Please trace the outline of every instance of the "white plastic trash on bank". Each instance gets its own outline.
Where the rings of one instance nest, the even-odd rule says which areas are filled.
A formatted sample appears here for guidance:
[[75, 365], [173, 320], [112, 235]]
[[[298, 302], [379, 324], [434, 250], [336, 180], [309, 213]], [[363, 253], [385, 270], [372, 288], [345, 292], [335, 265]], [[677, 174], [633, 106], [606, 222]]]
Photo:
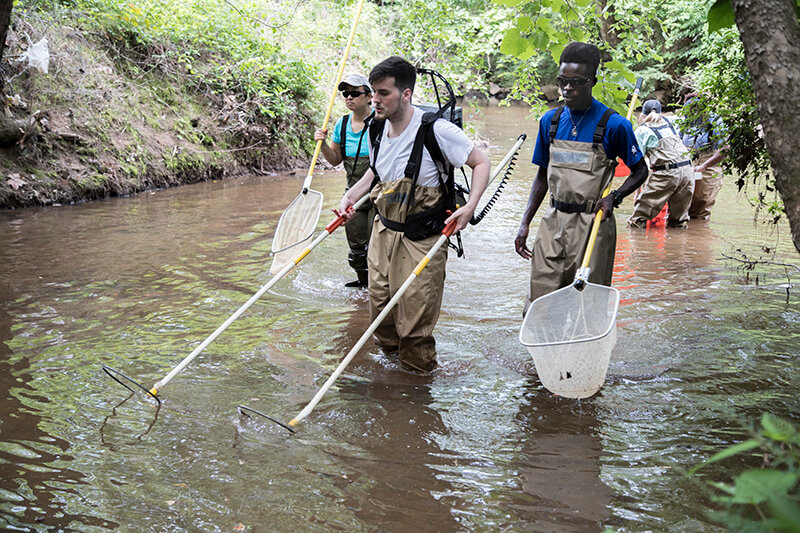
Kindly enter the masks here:
[[35, 43], [31, 43], [30, 37], [26, 35], [29, 45], [28, 49], [20, 55], [20, 61], [22, 62], [27, 61], [27, 66], [35, 68], [44, 74], [48, 73], [49, 67], [49, 61], [50, 57], [48, 44], [48, 40], [44, 38]]

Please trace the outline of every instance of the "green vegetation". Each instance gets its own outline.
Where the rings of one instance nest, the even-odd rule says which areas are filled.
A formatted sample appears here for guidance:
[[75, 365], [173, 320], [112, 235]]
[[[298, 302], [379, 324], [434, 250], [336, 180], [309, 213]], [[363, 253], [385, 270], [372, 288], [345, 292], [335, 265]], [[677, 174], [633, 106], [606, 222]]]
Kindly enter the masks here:
[[692, 475], [705, 465], [725, 460], [734, 456], [748, 454], [762, 463], [760, 467], [747, 469], [734, 477], [733, 484], [721, 482], [708, 482], [715, 491], [714, 501], [722, 505], [724, 510], [710, 513], [713, 519], [730, 530], [757, 532], [784, 531], [800, 531], [800, 493], [797, 488], [800, 477], [800, 433], [793, 423], [766, 413], [762, 417], [759, 430], [752, 430], [752, 438], [724, 449], [690, 471]]
[[[22, 28], [35, 39], [47, 35], [58, 61], [48, 76], [36, 76], [16, 65], [11, 69], [6, 94], [21, 93], [30, 110], [48, 112], [51, 124], [67, 125], [88, 138], [77, 153], [57, 137], [28, 146], [17, 166], [6, 165], [7, 174], [23, 173], [49, 155], [68, 152], [83, 165], [100, 162], [90, 173], [112, 167], [117, 175], [135, 181], [165, 175], [147, 183], [172, 183], [166, 175], [175, 170], [161, 164], [175, 148], [195, 154], [191, 167], [202, 171], [203, 161], [233, 173], [238, 165], [258, 169], [287, 167], [310, 152], [312, 129], [320, 124], [354, 14], [354, 0], [307, 0], [299, 3], [279, 0], [177, 0], [172, 2], [112, 0], [20, 0], [14, 8], [15, 28], [7, 54], [18, 54], [24, 47]], [[558, 55], [566, 44], [574, 39], [598, 43], [606, 56], [594, 95], [622, 111], [637, 76], [645, 78], [642, 97], [655, 96], [676, 107], [689, 89], [705, 92], [730, 134], [731, 156], [726, 163], [761, 211], [778, 221], [783, 207], [774, 190], [742, 47], [727, 2], [705, 2], [656, 0], [645, 4], [631, 0], [413, 0], [366, 2], [347, 69], [368, 72], [374, 63], [391, 54], [401, 54], [417, 64], [442, 71], [461, 94], [480, 93], [543, 105], [544, 93], [553, 98]], [[69, 195], [42, 194], [23, 198], [0, 180], [0, 202], [51, 203]], [[338, 99], [333, 116], [345, 110]], [[122, 187], [127, 191], [141, 188], [134, 183]], [[99, 143], [95, 156], [85, 151]], [[116, 194], [113, 185], [102, 194]], [[194, 178], [205, 180], [207, 169]]]

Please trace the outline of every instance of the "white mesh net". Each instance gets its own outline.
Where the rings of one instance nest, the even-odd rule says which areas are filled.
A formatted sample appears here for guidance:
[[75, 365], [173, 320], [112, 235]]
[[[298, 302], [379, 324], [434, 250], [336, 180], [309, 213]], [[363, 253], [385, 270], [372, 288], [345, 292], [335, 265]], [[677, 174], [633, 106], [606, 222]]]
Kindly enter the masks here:
[[571, 285], [540, 297], [531, 304], [524, 319], [520, 333], [520, 342], [527, 347], [533, 357], [539, 378], [544, 386], [553, 393], [571, 398], [586, 398], [596, 393], [604, 383], [612, 349], [616, 342], [616, 317], [619, 301], [619, 292], [614, 288], [588, 283], [581, 292]]
[[282, 214], [278, 222], [272, 245], [273, 254], [273, 260], [270, 270], [270, 275], [275, 275], [288, 263], [292, 261], [303, 248], [304, 242], [311, 238], [319, 220], [323, 200], [323, 196], [319, 191], [308, 190], [307, 193], [298, 195]]

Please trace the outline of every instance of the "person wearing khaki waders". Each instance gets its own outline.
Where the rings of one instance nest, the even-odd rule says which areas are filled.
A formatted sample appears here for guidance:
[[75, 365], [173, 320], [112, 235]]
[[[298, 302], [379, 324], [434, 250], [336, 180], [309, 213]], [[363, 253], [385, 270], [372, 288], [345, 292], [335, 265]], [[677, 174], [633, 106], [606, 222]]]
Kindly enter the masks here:
[[694, 187], [694, 173], [688, 149], [684, 146], [678, 130], [670, 119], [661, 115], [661, 103], [657, 100], [647, 100], [643, 105], [641, 116], [643, 124], [635, 129], [636, 139], [647, 160], [650, 172], [639, 196], [635, 199], [633, 212], [628, 221], [629, 227], [644, 228], [649, 220], [656, 216], [667, 203], [669, 210], [668, 227], [686, 228], [689, 220], [689, 208], [692, 202]]
[[[573, 283], [587, 243], [594, 214], [602, 208], [603, 218], [590, 264], [589, 282], [610, 286], [616, 243], [616, 225], [612, 210], [627, 196], [635, 191], [647, 178], [647, 168], [637, 144], [630, 122], [592, 97], [592, 88], [597, 82], [596, 73], [600, 60], [600, 49], [590, 44], [573, 42], [564, 49], [560, 58], [558, 83], [566, 105], [547, 112], [541, 119], [532, 162], [539, 166], [515, 241], [516, 252], [525, 259], [532, 259], [530, 287], [525, 309], [538, 297]], [[601, 194], [612, 181], [619, 156], [632, 171], [620, 188], [602, 199]], [[527, 246], [529, 224], [549, 191], [549, 205], [541, 220], [532, 251]]]
[[[317, 129], [314, 136], [316, 141], [322, 140], [321, 151], [327, 161], [334, 166], [343, 163], [346, 173], [346, 190], [353, 186], [364, 174], [369, 167], [368, 144], [366, 137], [366, 121], [371, 113], [372, 89], [366, 76], [354, 73], [348, 75], [338, 86], [345, 100], [345, 105], [352, 112], [340, 118], [336, 123], [333, 130], [332, 142], [329, 146], [326, 141], [327, 130]], [[367, 202], [355, 211], [353, 219], [344, 227], [349, 247], [348, 262], [357, 275], [357, 280], [345, 283], [346, 287], [365, 288], [368, 282], [367, 261], [367, 249], [375, 211], [371, 203]]]
[[[710, 219], [712, 208], [715, 204], [717, 196], [723, 185], [723, 179], [724, 175], [721, 163], [725, 158], [729, 147], [726, 143], [727, 132], [722, 121], [718, 116], [701, 111], [700, 116], [683, 121], [681, 128], [683, 135], [683, 142], [690, 150], [695, 163], [694, 172], [701, 176], [695, 180], [693, 197], [689, 211], [689, 217], [693, 220], [706, 220]], [[684, 104], [685, 113], [690, 116], [698, 114], [694, 108], [700, 105], [702, 96], [695, 92], [687, 95], [688, 100]]]
[[[368, 253], [370, 311], [371, 319], [375, 319], [441, 235], [445, 224], [456, 220], [456, 232], [467, 225], [488, 182], [490, 166], [487, 156], [473, 144], [459, 128], [446, 120], [423, 121], [423, 112], [411, 104], [417, 70], [403, 58], [392, 56], [372, 68], [369, 79], [374, 91], [375, 123], [369, 126], [371, 168], [342, 198], [340, 212], [345, 213], [354, 202], [369, 191], [378, 214], [374, 222]], [[373, 332], [380, 347], [389, 356], [397, 355], [403, 369], [426, 375], [437, 367], [435, 341], [432, 334], [440, 312], [444, 285], [447, 247], [441, 247], [401, 297], [397, 306]], [[443, 180], [447, 176], [434, 160], [426, 144], [418, 165], [408, 165], [415, 145], [431, 128], [441, 155], [449, 165], [460, 167], [465, 164], [472, 168], [472, 186], [468, 201], [449, 215], [445, 212], [449, 194]]]

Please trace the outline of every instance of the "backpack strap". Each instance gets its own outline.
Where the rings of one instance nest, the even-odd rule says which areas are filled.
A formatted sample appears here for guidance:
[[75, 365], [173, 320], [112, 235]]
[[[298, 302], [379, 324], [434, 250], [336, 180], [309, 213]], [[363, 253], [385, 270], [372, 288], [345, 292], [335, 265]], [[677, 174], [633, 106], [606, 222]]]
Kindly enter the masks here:
[[[423, 153], [423, 147], [427, 150], [437, 167], [437, 177], [448, 209], [453, 209], [455, 205], [454, 190], [454, 167], [444, 156], [435, 137], [434, 124], [440, 118], [439, 113], [429, 112], [423, 115], [422, 122], [415, 138], [411, 153], [404, 172], [405, 177], [412, 179], [412, 184], [416, 186], [421, 168]], [[443, 173], [448, 177], [443, 179]]]
[[[437, 164], [437, 174], [438, 180], [447, 204], [447, 208], [454, 211], [456, 203], [454, 193], [455, 193], [454, 178], [454, 167], [444, 156], [438, 143], [435, 136], [434, 125], [435, 121], [430, 124], [425, 133], [424, 144], [435, 164]], [[446, 180], [441, 176], [446, 174]]]
[[597, 147], [601, 145], [602, 141], [609, 118], [613, 115], [617, 113], [614, 109], [608, 108], [604, 113], [599, 121], [594, 133], [592, 142], [594, 147]]
[[[423, 115], [420, 127], [417, 132], [411, 152], [404, 173], [405, 177], [412, 179], [413, 184], [416, 185], [421, 168], [423, 152], [423, 148], [426, 144], [425, 140], [429, 129], [432, 133], [433, 124], [437, 118], [437, 113], [428, 112]], [[437, 144], [436, 149], [442, 157]], [[433, 158], [434, 155], [429, 148], [429, 152]]]
[[552, 118], [549, 130], [549, 137], [550, 145], [555, 139], [560, 119], [560, 117], [564, 110], [565, 106], [562, 106], [557, 109]]
[[375, 164], [378, 157], [381, 140], [385, 126], [385, 120], [377, 121], [374, 114], [369, 117], [365, 123], [365, 127], [368, 131], [370, 143], [372, 147], [372, 160], [370, 163], [370, 167], [374, 175], [374, 179], [373, 186], [380, 178]]

